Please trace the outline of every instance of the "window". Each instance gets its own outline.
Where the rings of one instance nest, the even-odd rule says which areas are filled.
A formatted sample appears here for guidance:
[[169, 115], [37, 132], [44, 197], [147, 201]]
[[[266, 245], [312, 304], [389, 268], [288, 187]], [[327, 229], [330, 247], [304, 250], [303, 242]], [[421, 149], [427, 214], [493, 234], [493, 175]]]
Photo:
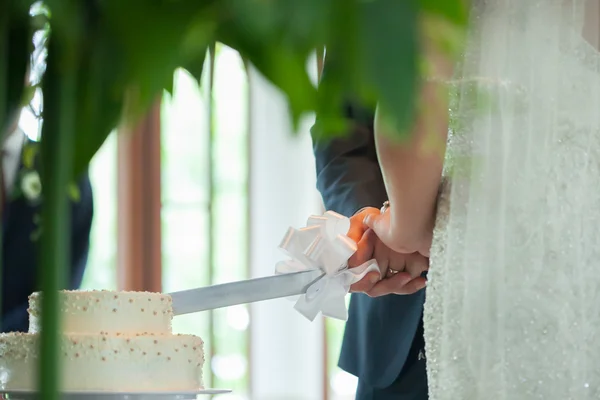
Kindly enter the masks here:
[[117, 226], [116, 222], [117, 208], [117, 147], [116, 134], [112, 133], [108, 138], [105, 143], [92, 161], [89, 170], [90, 178], [93, 190], [94, 202], [94, 215], [90, 240], [90, 251], [88, 257], [88, 262], [82, 284], [82, 289], [100, 289], [115, 290], [117, 286], [116, 274], [117, 270]]
[[[176, 72], [173, 96], [165, 95], [162, 108], [163, 262], [163, 287], [165, 291], [180, 290], [248, 278], [248, 100], [248, 85], [245, 67], [239, 55], [228, 47], [217, 45], [214, 59], [208, 58], [201, 88], [186, 71]], [[246, 394], [249, 385], [248, 370], [248, 337], [249, 315], [247, 305], [177, 317], [174, 321], [174, 331], [178, 333], [191, 333], [199, 335], [205, 340], [205, 351], [207, 355], [204, 377], [206, 387], [232, 388], [238, 396]]]
[[327, 319], [325, 326], [326, 331], [327, 367], [327, 379], [329, 400], [354, 400], [357, 383], [357, 378], [350, 374], [342, 370], [337, 366], [339, 357], [343, 334], [344, 332], [345, 322], [331, 319]]

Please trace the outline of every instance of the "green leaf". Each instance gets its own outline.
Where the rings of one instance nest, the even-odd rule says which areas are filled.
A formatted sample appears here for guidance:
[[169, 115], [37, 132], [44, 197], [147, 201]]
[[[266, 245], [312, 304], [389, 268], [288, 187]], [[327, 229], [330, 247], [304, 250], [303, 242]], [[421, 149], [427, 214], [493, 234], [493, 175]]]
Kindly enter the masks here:
[[69, 198], [73, 201], [75, 202], [79, 202], [81, 198], [81, 196], [79, 188], [77, 184], [71, 183], [68, 187]]
[[419, 10], [415, 0], [398, 1], [394, 0], [360, 1], [339, 0], [335, 4], [336, 19], [330, 23], [334, 27], [330, 35], [325, 60], [325, 66], [319, 88], [318, 119], [316, 129], [320, 130], [320, 135], [336, 136], [343, 132], [340, 113], [343, 105], [353, 101], [363, 108], [374, 111], [377, 103], [391, 117], [395, 131], [405, 134], [412, 121], [415, 109], [414, 98], [418, 84], [418, 50], [417, 39]]
[[22, 153], [22, 163], [25, 169], [34, 169], [35, 167], [36, 156], [37, 156], [39, 149], [37, 143], [28, 142], [23, 148]]
[[[190, 75], [196, 79], [199, 86], [202, 81], [202, 75], [205, 63], [208, 50], [208, 46], [206, 46], [203, 52], [201, 49], [196, 57], [192, 57], [182, 62], [181, 66], [190, 73]], [[169, 92], [172, 96], [172, 86]]]
[[13, 124], [17, 122], [21, 110], [22, 100], [26, 78], [27, 69], [29, 65], [31, 51], [33, 47], [32, 40], [32, 31], [29, 14], [28, 1], [6, 1], [3, 5], [4, 10], [0, 9], [1, 13], [8, 13], [0, 17], [0, 32], [2, 36], [0, 40], [0, 85], [0, 124], [0, 142], [8, 132]]
[[419, 5], [423, 11], [443, 17], [444, 20], [462, 26], [468, 21], [468, 13], [470, 2], [469, 0], [464, 1], [434, 0], [419, 0]]
[[95, 8], [95, 2], [83, 2], [76, 0], [46, 0], [47, 7], [52, 11], [51, 16], [52, 35], [56, 41], [63, 45], [65, 53], [63, 63], [74, 64], [77, 62], [78, 52], [81, 46], [81, 42], [85, 38], [86, 24], [94, 16], [90, 14]]
[[[463, 25], [452, 23], [446, 19], [436, 16], [429, 15], [423, 18], [422, 27], [423, 37], [433, 45], [439, 51], [444, 55], [453, 59], [460, 55], [463, 49], [465, 44], [466, 24]], [[426, 64], [427, 60], [423, 60], [426, 68], [430, 67]]]
[[81, 53], [77, 75], [76, 127], [75, 144], [73, 155], [73, 172], [71, 176], [72, 181], [85, 171], [91, 159], [103, 144], [110, 133], [118, 124], [124, 103], [123, 94], [125, 90], [125, 63], [122, 46], [113, 30], [107, 29], [100, 9], [93, 10], [89, 9], [88, 13], [90, 17], [85, 28], [85, 34], [82, 39]]
[[[215, 37], [216, 40], [239, 51], [242, 57], [247, 59], [262, 75], [281, 90], [288, 100], [291, 117], [295, 128], [303, 114], [315, 109], [317, 92], [307, 71], [307, 63], [314, 49], [323, 44], [325, 32], [329, 31], [325, 22], [330, 14], [331, 0], [298, 2], [253, 0], [223, 0], [225, 18], [221, 23]], [[301, 21], [309, 21], [306, 26]], [[314, 7], [309, 10], [309, 5]]]
[[22, 107], [26, 107], [31, 102], [34, 97], [36, 90], [38, 87], [34, 85], [28, 85], [24, 87], [20, 106]]
[[415, 105], [415, 99], [418, 83], [418, 7], [414, 0], [380, 0], [359, 3], [360, 24], [363, 28], [359, 40], [364, 67], [363, 81], [368, 83], [361, 88], [361, 97], [368, 100], [376, 98], [383, 113], [392, 117], [400, 135], [406, 135], [414, 117]]
[[352, 93], [352, 85], [347, 76], [349, 72], [342, 62], [342, 58], [338, 56], [345, 53], [335, 53], [334, 50], [328, 50], [325, 58], [324, 65], [318, 91], [318, 100], [316, 118], [315, 124], [312, 129], [311, 133], [315, 139], [325, 139], [342, 135], [348, 131], [349, 125], [347, 119], [343, 116], [344, 106], [348, 103], [356, 98]]
[[[211, 26], [214, 26], [215, 11], [212, 2], [202, 1], [160, 1], [130, 0], [132, 1], [108, 0], [103, 6], [103, 14], [106, 19], [102, 28], [111, 30], [113, 34], [119, 41], [118, 43], [123, 60], [125, 89], [130, 91], [127, 109], [129, 116], [135, 118], [140, 117], [162, 92], [166, 88], [171, 88], [174, 70], [190, 60], [197, 60], [198, 56], [204, 52], [212, 36]], [[196, 41], [195, 51], [189, 46], [190, 34]]]
[[201, 75], [201, 61], [206, 53], [206, 47], [211, 39], [215, 24], [210, 18], [214, 15], [214, 10], [207, 8], [207, 2], [148, 2], [140, 0], [125, 2], [118, 0], [108, 0], [92, 12], [88, 11], [89, 16], [85, 34], [78, 80], [78, 100], [76, 148], [74, 155], [74, 177], [84, 171], [93, 156], [120, 121], [129, 126], [134, 125], [164, 90], [172, 90], [174, 70], [179, 67], [189, 68], [196, 77]]
[[39, 13], [34, 15], [31, 17], [31, 24], [33, 31], [35, 31], [42, 30], [46, 28], [49, 21], [49, 20], [47, 15], [43, 13]]
[[247, 58], [251, 64], [286, 95], [289, 105], [292, 122], [295, 128], [304, 113], [313, 110], [316, 102], [317, 92], [310, 79], [306, 66], [309, 54], [298, 54], [289, 48], [278, 43], [273, 43], [269, 46], [263, 46], [244, 36], [232, 25], [225, 25], [217, 34], [217, 40], [239, 51], [242, 57]]
[[368, 109], [374, 112], [378, 97], [366, 67], [366, 61], [365, 46], [362, 42], [363, 32], [366, 28], [362, 19], [360, 1], [334, 0], [334, 8], [329, 25], [332, 27], [327, 39], [324, 68], [319, 87], [319, 96], [317, 108], [317, 123], [313, 129], [313, 133], [325, 138], [343, 135], [349, 133], [348, 122], [342, 113], [349, 104], [356, 104], [362, 109]]
[[284, 41], [293, 43], [298, 49], [306, 51], [311, 51], [316, 48], [324, 45], [331, 32], [332, 28], [331, 21], [336, 20], [335, 9], [335, 3], [331, 0], [305, 0], [303, 1], [281, 1], [277, 2], [282, 9], [286, 16], [283, 27], [285, 31]]

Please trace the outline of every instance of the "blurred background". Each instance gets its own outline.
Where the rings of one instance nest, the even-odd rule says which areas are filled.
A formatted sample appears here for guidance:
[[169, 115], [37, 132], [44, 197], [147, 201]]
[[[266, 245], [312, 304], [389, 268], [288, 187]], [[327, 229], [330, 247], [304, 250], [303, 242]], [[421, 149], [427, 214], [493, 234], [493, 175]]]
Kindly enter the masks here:
[[[207, 59], [202, 88], [183, 70], [176, 71], [173, 95], [164, 94], [137, 128], [130, 132], [114, 132], [93, 160], [90, 171], [95, 201], [91, 251], [83, 288], [161, 291], [168, 292], [274, 274], [275, 263], [285, 257], [276, 248], [289, 226], [304, 226], [309, 215], [324, 212], [321, 200], [315, 186], [315, 170], [309, 130], [315, 118], [305, 118], [296, 134], [292, 130], [285, 98], [256, 71], [245, 64], [237, 52], [218, 44], [216, 54]], [[215, 397], [221, 400], [341, 400], [354, 399], [356, 380], [336, 367], [343, 330], [343, 322], [319, 319], [311, 323], [294, 310], [292, 301], [282, 299], [178, 317], [173, 322], [175, 332], [196, 334], [204, 338], [206, 357], [204, 377], [206, 387], [234, 389], [233, 394]], [[20, 122], [21, 128], [33, 139], [39, 138], [40, 124], [34, 113], [25, 111]], [[308, 66], [317, 83], [319, 64], [316, 56]]]

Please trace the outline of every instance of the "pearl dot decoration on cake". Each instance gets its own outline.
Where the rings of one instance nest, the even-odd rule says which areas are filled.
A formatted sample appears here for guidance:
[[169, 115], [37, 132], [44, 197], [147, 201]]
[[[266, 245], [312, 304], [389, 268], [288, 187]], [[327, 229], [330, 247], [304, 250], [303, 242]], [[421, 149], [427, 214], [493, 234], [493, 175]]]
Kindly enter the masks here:
[[[117, 331], [123, 333], [137, 332], [170, 333], [172, 317], [172, 301], [170, 296], [159, 293], [143, 292], [123, 292], [118, 295], [111, 291], [62, 291], [60, 295], [61, 309], [63, 316], [63, 331], [68, 332], [83, 332], [96, 333], [102, 331], [113, 333]], [[36, 333], [40, 331], [41, 293], [37, 292], [29, 296], [29, 308], [30, 320], [29, 333]], [[157, 318], [143, 317], [139, 313], [136, 302], [145, 302], [150, 311], [156, 312]], [[146, 299], [155, 301], [148, 304]]]
[[[170, 296], [157, 293], [140, 292], [80, 291], [62, 291], [60, 297], [64, 323], [60, 346], [61, 362], [64, 369], [62, 387], [64, 391], [96, 391], [119, 392], [154, 391], [195, 391], [202, 388], [202, 369], [204, 362], [203, 342], [199, 337], [191, 335], [173, 335], [171, 331], [172, 303]], [[0, 334], [0, 388], [4, 390], [36, 390], [39, 341], [39, 321], [41, 294], [34, 292], [29, 301], [30, 324], [29, 333], [16, 333]], [[146, 313], [140, 312], [139, 302], [145, 304]], [[180, 352], [181, 347], [188, 349]]]

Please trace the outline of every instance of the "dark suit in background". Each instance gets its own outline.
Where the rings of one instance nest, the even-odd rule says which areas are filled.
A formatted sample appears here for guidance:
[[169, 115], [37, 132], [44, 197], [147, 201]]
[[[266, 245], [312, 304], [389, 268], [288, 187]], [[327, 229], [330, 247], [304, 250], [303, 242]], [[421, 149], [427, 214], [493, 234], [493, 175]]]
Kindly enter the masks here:
[[[423, 290], [411, 295], [389, 295], [376, 298], [371, 298], [363, 294], [352, 294], [339, 363], [341, 368], [359, 378], [356, 400], [416, 400], [427, 399], [427, 382], [423, 346], [422, 312], [425, 294]], [[374, 138], [374, 113], [349, 104], [345, 111], [345, 115], [353, 125], [349, 136], [328, 141], [321, 139], [317, 133], [318, 129], [313, 129], [313, 142], [317, 171], [317, 184], [326, 208], [350, 217], [362, 208], [370, 206], [380, 208], [387, 197], [376, 153]]]
[[[38, 242], [31, 239], [33, 234], [38, 228], [34, 222], [36, 214], [40, 213], [40, 205], [31, 205], [22, 195], [21, 196], [12, 201], [8, 200], [3, 209], [2, 255], [3, 259], [2, 268], [2, 332], [19, 331], [28, 332], [28, 296], [33, 292], [39, 290], [37, 283], [37, 268]], [[92, 189], [87, 172], [78, 182], [80, 197], [79, 201], [71, 203], [71, 264], [68, 270], [68, 289], [77, 289], [81, 284], [89, 252], [90, 236], [93, 214], [93, 204]]]

